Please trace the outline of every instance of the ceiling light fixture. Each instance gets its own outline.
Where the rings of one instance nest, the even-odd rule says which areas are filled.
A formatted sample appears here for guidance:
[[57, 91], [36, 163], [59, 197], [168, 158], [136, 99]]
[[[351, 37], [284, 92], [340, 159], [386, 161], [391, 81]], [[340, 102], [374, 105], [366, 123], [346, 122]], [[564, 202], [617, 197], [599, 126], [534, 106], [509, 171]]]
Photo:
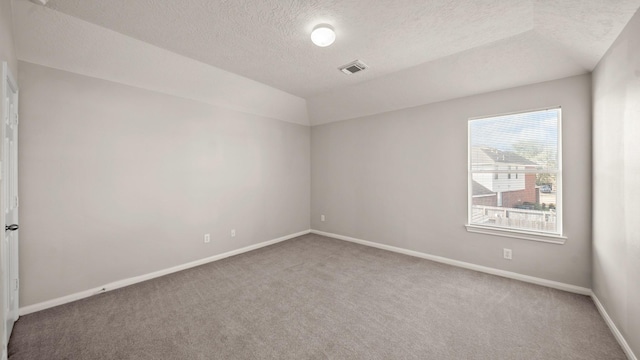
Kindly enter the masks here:
[[335, 41], [336, 37], [335, 32], [331, 26], [327, 24], [320, 24], [315, 26], [311, 34], [311, 39], [314, 44], [320, 47], [326, 47], [330, 45]]

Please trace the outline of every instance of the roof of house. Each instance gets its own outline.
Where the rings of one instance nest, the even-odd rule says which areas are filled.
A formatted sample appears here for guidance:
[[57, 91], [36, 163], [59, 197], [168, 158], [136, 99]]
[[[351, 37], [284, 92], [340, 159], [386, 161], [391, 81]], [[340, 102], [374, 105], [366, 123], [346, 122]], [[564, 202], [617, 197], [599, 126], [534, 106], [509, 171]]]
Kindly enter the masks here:
[[474, 164], [483, 163], [503, 163], [525, 165], [539, 165], [534, 162], [529, 160], [522, 156], [510, 151], [506, 151], [500, 150], [494, 148], [486, 147], [472, 147], [472, 161]]
[[472, 196], [489, 195], [495, 195], [495, 192], [494, 192], [477, 182], [473, 180], [472, 181]]

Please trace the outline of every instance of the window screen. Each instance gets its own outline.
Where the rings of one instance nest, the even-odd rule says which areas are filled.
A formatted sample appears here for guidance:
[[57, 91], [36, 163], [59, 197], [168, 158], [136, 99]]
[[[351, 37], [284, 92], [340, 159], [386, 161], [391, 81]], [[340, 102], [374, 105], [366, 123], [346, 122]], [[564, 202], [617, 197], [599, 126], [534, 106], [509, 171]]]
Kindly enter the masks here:
[[469, 120], [469, 220], [468, 224], [514, 231], [561, 235], [562, 231], [561, 216], [561, 147], [560, 141], [561, 117], [561, 108], [543, 110], [473, 119]]

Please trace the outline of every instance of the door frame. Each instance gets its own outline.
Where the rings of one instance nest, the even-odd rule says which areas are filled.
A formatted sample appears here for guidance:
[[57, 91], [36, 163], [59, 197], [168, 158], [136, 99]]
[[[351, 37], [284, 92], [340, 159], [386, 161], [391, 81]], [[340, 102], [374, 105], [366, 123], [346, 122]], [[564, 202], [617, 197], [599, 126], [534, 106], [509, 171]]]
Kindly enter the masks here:
[[[5, 114], [10, 111], [5, 100], [9, 91], [15, 92], [16, 96], [15, 106], [17, 112], [19, 91], [18, 85], [9, 67], [7, 62], [2, 62], [2, 97], [0, 101], [2, 101], [2, 111], [0, 123], [0, 137], [2, 144], [1, 149], [2, 153], [0, 159], [0, 194], [0, 210], [1, 208], [4, 216], [0, 216], [0, 227], [4, 228], [6, 215], [4, 213], [7, 201], [4, 190], [6, 185], [8, 171], [4, 151], [6, 148], [5, 143]], [[6, 279], [10, 276], [11, 271], [8, 267], [7, 256], [12, 255], [7, 253], [5, 246], [5, 232], [0, 230], [0, 260], [2, 272], [1, 281], [4, 295], [0, 302], [2, 309], [2, 326], [4, 330], [5, 337], [2, 341], [2, 356], [4, 360], [7, 355], [7, 347], [10, 334], [7, 324], [7, 320], [9, 316], [17, 320], [19, 313], [19, 297], [16, 293], [16, 301], [13, 308], [6, 311], [7, 307], [8, 295], [12, 287], [11, 281]], [[14, 259], [16, 268], [18, 259]], [[17, 268], [16, 275], [19, 279]], [[16, 250], [16, 256], [19, 251]], [[17, 165], [15, 170], [17, 171]]]

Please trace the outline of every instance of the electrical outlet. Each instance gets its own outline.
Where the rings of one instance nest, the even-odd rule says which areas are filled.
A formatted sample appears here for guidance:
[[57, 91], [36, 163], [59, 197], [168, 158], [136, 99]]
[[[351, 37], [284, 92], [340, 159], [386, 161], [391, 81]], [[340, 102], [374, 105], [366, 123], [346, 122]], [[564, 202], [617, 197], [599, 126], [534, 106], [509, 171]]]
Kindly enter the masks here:
[[204, 243], [210, 243], [211, 239], [210, 234], [205, 234], [204, 237]]
[[321, 217], [320, 217], [322, 222], [326, 221], [325, 220], [325, 215], [321, 215]]
[[503, 255], [504, 259], [511, 260], [512, 260], [512, 249], [503, 248]]
[[231, 231], [231, 237], [235, 237], [236, 235], [236, 231], [237, 230], [233, 229]]

